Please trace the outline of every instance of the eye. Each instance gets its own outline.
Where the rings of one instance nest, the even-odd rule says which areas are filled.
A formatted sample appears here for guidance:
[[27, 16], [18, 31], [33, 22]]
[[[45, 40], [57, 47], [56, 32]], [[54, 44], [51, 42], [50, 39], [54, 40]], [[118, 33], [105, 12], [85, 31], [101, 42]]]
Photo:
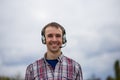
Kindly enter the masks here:
[[60, 38], [61, 36], [61, 34], [56, 34], [56, 37]]
[[46, 35], [50, 38], [52, 38], [54, 36], [51, 34]]

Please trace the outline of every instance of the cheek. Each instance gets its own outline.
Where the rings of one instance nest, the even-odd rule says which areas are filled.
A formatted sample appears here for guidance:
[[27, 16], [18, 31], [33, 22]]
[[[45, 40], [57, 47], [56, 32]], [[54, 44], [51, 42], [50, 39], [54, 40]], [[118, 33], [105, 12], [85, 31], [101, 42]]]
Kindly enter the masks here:
[[48, 39], [47, 39], [46, 42], [46, 44], [48, 44], [52, 41]]
[[48, 42], [52, 40], [50, 38], [46, 38], [46, 42]]
[[63, 42], [62, 38], [58, 40], [60, 41], [58, 42], [62, 43]]
[[49, 39], [47, 41], [46, 39], [46, 44], [51, 45], [54, 43], [57, 43], [57, 45], [62, 45], [62, 43], [63, 43], [61, 39], [60, 39], [55, 42]]
[[[46, 38], [46, 44], [52, 44], [54, 41], [52, 39], [48, 38]], [[59, 38], [55, 41], [60, 45], [62, 45], [63, 41], [62, 38]]]

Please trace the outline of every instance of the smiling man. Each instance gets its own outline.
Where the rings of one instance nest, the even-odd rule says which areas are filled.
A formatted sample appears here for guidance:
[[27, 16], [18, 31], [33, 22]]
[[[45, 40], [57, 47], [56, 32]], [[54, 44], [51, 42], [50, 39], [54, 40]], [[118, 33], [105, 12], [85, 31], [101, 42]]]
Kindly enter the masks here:
[[59, 24], [55, 22], [52, 22], [48, 24], [42, 29], [41, 33], [42, 37], [42, 43], [46, 45], [47, 49], [47, 50], [43, 58], [40, 59], [29, 65], [26, 70], [25, 80], [83, 80], [81, 67], [79, 63], [78, 63], [72, 59], [68, 58], [69, 57], [64, 56], [61, 50], [64, 46], [61, 45], [65, 45], [67, 41], [66, 38], [66, 33], [64, 28]]

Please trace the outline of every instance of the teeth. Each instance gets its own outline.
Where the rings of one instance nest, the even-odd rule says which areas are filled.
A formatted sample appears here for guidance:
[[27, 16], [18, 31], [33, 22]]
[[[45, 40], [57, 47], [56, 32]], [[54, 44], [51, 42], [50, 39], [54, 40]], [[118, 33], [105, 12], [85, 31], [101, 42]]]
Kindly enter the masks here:
[[53, 46], [57, 46], [57, 44], [52, 44]]
[[52, 45], [56, 45], [58, 44], [54, 44]]

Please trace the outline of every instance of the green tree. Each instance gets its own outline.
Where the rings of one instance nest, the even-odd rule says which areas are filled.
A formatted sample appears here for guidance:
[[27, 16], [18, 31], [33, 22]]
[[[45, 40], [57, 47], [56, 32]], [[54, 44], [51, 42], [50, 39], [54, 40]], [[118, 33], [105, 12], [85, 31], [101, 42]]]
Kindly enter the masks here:
[[114, 67], [115, 71], [115, 78], [116, 80], [120, 80], [120, 68], [119, 61], [118, 59], [115, 63]]
[[0, 76], [0, 80], [10, 80], [10, 78], [2, 76]]
[[108, 76], [106, 80], [115, 80], [110, 76]]

